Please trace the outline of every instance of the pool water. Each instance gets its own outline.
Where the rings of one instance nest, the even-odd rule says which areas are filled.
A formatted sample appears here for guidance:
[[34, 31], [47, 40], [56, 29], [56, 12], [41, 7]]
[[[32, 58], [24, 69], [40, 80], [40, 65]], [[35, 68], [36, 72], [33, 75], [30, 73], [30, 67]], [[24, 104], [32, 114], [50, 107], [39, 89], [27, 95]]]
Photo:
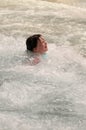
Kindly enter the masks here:
[[[86, 130], [86, 7], [85, 9], [86, 1], [73, 1], [73, 4], [67, 0], [54, 2], [50, 1], [38, 0], [17, 0], [13, 1], [9, 0], [3, 0], [0, 4], [0, 66], [0, 130]], [[35, 65], [30, 65], [30, 58], [26, 51], [26, 47], [25, 42], [27, 37], [36, 33], [41, 33], [48, 43], [48, 52], [44, 55], [40, 56], [41, 62]]]

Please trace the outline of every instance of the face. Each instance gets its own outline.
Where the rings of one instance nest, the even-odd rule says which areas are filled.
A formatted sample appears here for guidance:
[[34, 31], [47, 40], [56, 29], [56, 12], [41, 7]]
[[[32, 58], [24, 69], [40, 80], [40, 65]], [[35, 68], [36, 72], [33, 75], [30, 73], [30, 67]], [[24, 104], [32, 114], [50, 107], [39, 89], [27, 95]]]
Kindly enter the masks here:
[[34, 48], [34, 52], [36, 52], [42, 54], [44, 53], [48, 50], [47, 43], [41, 35], [41, 38], [40, 36], [37, 44], [37, 46], [38, 47]]

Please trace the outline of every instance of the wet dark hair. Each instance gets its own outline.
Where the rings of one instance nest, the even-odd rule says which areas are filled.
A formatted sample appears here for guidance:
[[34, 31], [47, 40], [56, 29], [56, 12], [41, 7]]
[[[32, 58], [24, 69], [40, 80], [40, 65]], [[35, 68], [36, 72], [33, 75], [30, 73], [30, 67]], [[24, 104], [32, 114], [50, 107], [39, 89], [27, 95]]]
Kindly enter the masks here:
[[26, 42], [26, 46], [27, 50], [33, 51], [33, 50], [37, 45], [37, 41], [38, 41], [40, 36], [42, 35], [40, 34], [37, 34], [33, 35], [27, 38]]

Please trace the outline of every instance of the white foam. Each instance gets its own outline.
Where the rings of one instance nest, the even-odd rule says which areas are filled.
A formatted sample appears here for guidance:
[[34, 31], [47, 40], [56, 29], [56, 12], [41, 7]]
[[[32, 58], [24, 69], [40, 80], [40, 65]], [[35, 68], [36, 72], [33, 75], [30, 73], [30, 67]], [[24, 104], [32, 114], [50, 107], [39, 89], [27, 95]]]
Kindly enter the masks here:
[[[85, 58], [79, 51], [80, 48], [85, 47], [85, 26], [86, 10], [78, 7], [73, 7], [68, 5], [51, 3], [45, 1], [27, 0], [18, 0], [13, 1], [9, 0], [7, 1], [3, 0], [0, 4], [1, 8], [1, 16], [0, 16], [2, 23], [0, 26], [1, 31], [0, 38], [0, 99], [0, 129], [30, 130], [42, 129], [45, 130], [50, 129], [69, 130], [73, 129], [74, 130], [81, 130], [82, 128], [81, 126], [85, 127], [84, 119], [86, 111], [86, 98], [85, 94], [86, 88], [86, 62]], [[44, 34], [50, 44], [48, 44], [49, 49], [47, 53], [47, 58], [41, 57], [41, 61], [39, 64], [31, 66], [28, 63], [28, 56], [25, 52], [26, 48], [25, 41], [28, 36], [38, 32]], [[81, 38], [78, 40], [79, 36]]]

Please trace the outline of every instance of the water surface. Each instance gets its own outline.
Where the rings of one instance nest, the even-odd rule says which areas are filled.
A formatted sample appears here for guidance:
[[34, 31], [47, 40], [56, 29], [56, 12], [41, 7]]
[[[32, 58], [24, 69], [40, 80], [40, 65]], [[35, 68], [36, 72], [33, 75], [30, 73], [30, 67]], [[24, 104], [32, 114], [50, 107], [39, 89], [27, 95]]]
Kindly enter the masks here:
[[[53, 2], [37, 0], [14, 0], [16, 1], [8, 0], [8, 1], [4, 0], [0, 2], [0, 130], [86, 130], [86, 14], [85, 1], [73, 1], [75, 2], [63, 1]], [[36, 33], [41, 33], [47, 41], [49, 50], [48, 50], [46, 58], [41, 57], [41, 62], [35, 66], [29, 65], [28, 58], [29, 58], [25, 50], [26, 50], [25, 41], [27, 37]]]

